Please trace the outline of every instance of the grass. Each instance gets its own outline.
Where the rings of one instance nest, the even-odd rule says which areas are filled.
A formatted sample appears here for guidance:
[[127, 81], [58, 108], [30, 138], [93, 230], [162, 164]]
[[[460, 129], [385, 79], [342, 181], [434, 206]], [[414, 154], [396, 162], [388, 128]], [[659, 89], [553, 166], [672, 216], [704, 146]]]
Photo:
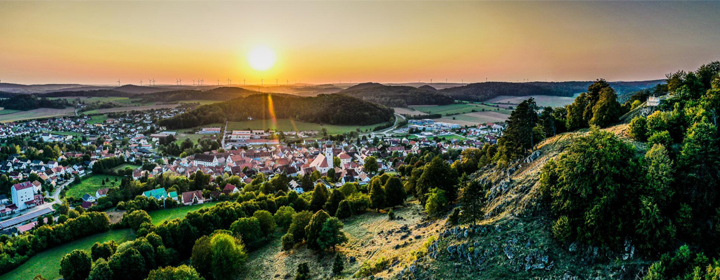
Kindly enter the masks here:
[[101, 115], [93, 115], [89, 121], [86, 122], [89, 124], [93, 124], [104, 123], [108, 118], [109, 117], [105, 114]]
[[118, 244], [128, 240], [132, 240], [136, 237], [129, 228], [122, 230], [115, 230], [91, 236], [72, 242], [44, 251], [31, 258], [25, 263], [19, 267], [1, 276], [0, 280], [23, 279], [32, 279], [37, 275], [41, 275], [47, 279], [57, 279], [61, 278], [59, 271], [59, 265], [63, 256], [69, 253], [73, 250], [78, 249], [90, 252], [91, 246], [97, 242], [105, 242], [113, 239]]
[[444, 116], [449, 114], [453, 115], [458, 114], [462, 114], [475, 112], [490, 111], [494, 111], [506, 114], [510, 114], [512, 110], [490, 106], [483, 104], [461, 103], [445, 105], [423, 105], [409, 106], [418, 111], [430, 114], [441, 114]]
[[[422, 206], [416, 201], [407, 202], [405, 207], [398, 207], [393, 210], [397, 216], [404, 219], [388, 220], [387, 213], [370, 212], [343, 220], [344, 230], [349, 240], [346, 244], [338, 247], [336, 251], [346, 258], [345, 269], [338, 279], [346, 279], [351, 278], [364, 262], [374, 262], [383, 257], [391, 262], [395, 260], [399, 262], [394, 268], [394, 272], [412, 262], [410, 252], [418, 249], [430, 235], [437, 235], [436, 230], [440, 228], [442, 224], [439, 220], [424, 222], [420, 213]], [[282, 251], [279, 231], [270, 242], [258, 250], [249, 253], [248, 262], [245, 267], [247, 271], [238, 279], [281, 279], [287, 275], [294, 276], [298, 265], [303, 262], [308, 262], [311, 273], [311, 279], [330, 279], [330, 273], [335, 254], [329, 251], [323, 254], [318, 254], [302, 245], [288, 252]], [[412, 233], [409, 238], [402, 239], [400, 233], [386, 234], [390, 231], [395, 231], [405, 225], [412, 229]], [[389, 269], [374, 275], [386, 279], [393, 279], [386, 274], [392, 270]], [[355, 257], [357, 261], [351, 264], [346, 260], [351, 256]]]
[[124, 170], [128, 167], [132, 168], [133, 170], [136, 169], [140, 167], [139, 165], [127, 164], [123, 164], [121, 165], [120, 165], [111, 169], [110, 168], [110, 172], [117, 174], [115, 173], [119, 172], [117, 171]]
[[12, 113], [4, 114], [0, 114], [0, 122], [8, 122], [24, 120], [46, 118], [64, 116], [70, 116], [74, 115], [74, 108], [69, 107], [64, 109], [57, 109], [43, 108], [25, 111], [19, 111]]
[[68, 135], [76, 137], [80, 137], [84, 135], [84, 134], [78, 132], [60, 131], [52, 131], [51, 134], [62, 135]]
[[[86, 193], [90, 194], [94, 196], [95, 192], [99, 189], [104, 188], [109, 188], [115, 186], [119, 186], [121, 177], [120, 176], [102, 175], [92, 175], [92, 176], [83, 178], [80, 183], [81, 184], [73, 185], [71, 184], [69, 189], [66, 192], [66, 197], [71, 197], [79, 199]], [[104, 186], [100, 183], [106, 178], [110, 178], [110, 182], [105, 184]], [[116, 183], [114, 180], [116, 177], [118, 180]]]
[[261, 119], [257, 120], [236, 122], [228, 122], [228, 132], [235, 130], [247, 130], [245, 129], [260, 130], [273, 129], [277, 131], [301, 131], [314, 130], [319, 131], [323, 128], [326, 128], [329, 134], [342, 134], [360, 129], [362, 131], [371, 130], [378, 125], [361, 126], [343, 125], [324, 125], [299, 121], [288, 119], [279, 119], [274, 123], [268, 119]]
[[20, 112], [19, 110], [3, 109], [0, 110], [0, 115], [4, 115], [9, 114]]
[[179, 145], [186, 139], [189, 139], [193, 141], [193, 143], [197, 143], [199, 139], [200, 139], [206, 136], [208, 137], [212, 137], [214, 135], [216, 136], [217, 134], [179, 134], [177, 135], [175, 143]]
[[165, 221], [169, 221], [178, 218], [184, 218], [187, 213], [201, 209], [211, 207], [218, 202], [211, 202], [209, 203], [199, 204], [188, 206], [182, 206], [175, 208], [158, 210], [150, 212], [149, 214], [152, 219], [153, 224], [157, 225], [162, 223]]

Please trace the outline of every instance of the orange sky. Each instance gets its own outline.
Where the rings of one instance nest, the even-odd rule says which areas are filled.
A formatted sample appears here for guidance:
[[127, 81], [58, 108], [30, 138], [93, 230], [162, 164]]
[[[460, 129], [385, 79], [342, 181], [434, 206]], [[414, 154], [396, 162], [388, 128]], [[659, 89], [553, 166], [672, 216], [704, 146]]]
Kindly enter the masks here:
[[[208, 85], [231, 78], [236, 83], [258, 84], [260, 79], [310, 83], [358, 82], [365, 81], [387, 82], [448, 81], [453, 82], [495, 80], [592, 80], [598, 78], [613, 80], [638, 80], [663, 78], [664, 74], [680, 69], [691, 70], [706, 62], [720, 59], [720, 3], [600, 2], [388, 2], [384, 1], [262, 2], [89, 2], [0, 2], [0, 76], [1, 82], [115, 84], [118, 78], [125, 84], [155, 78], [158, 84], [174, 84], [177, 77], [187, 84], [196, 78], [203, 78]], [[248, 66], [246, 55], [254, 46], [266, 45], [275, 51], [278, 61], [273, 68], [264, 72], [256, 71]]]

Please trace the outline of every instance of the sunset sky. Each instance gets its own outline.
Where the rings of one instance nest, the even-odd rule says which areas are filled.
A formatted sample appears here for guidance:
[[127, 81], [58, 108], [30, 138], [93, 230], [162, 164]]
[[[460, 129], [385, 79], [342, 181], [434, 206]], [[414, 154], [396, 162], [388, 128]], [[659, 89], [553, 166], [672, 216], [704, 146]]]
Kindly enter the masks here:
[[[663, 78], [665, 74], [680, 69], [694, 70], [700, 65], [720, 58], [720, 2], [712, 2], [425, 2], [347, 1], [297, 2], [138, 2], [134, 1], [104, 2], [0, 2], [0, 79], [4, 82], [29, 84], [56, 83], [115, 84], [119, 78], [123, 84], [138, 84], [140, 80], [155, 78], [158, 84], [174, 84], [177, 77], [188, 85], [196, 78], [203, 78], [207, 84], [225, 83], [230, 77], [236, 85], [246, 79], [248, 84], [258, 84], [263, 77], [267, 83], [288, 80], [292, 83], [385, 82], [449, 81], [454, 82], [541, 80], [643, 80]], [[276, 63], [266, 71], [255, 70], [248, 64], [248, 54], [259, 45], [275, 52]]]

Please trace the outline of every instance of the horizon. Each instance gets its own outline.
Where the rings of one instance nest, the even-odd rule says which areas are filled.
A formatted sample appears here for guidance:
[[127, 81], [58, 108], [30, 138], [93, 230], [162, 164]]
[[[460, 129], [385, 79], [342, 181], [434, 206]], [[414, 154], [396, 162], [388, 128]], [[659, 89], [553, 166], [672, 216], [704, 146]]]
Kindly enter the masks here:
[[122, 84], [139, 84], [151, 78], [171, 86], [179, 78], [188, 86], [193, 78], [206, 80], [205, 85], [246, 80], [248, 85], [278, 80], [298, 84], [354, 84], [368, 81], [382, 83], [444, 83], [509, 82], [537, 81], [542, 82], [591, 81], [602, 78], [611, 81], [641, 81], [661, 79], [678, 69], [694, 70], [701, 65], [720, 58], [714, 47], [720, 44], [720, 35], [713, 30], [720, 22], [720, 2], [533, 2], [511, 3], [485, 2], [235, 2], [1, 2], [0, 15], [9, 23], [0, 27], [0, 35], [5, 38], [0, 44], [0, 80], [4, 83], [114, 85], [119, 78]]

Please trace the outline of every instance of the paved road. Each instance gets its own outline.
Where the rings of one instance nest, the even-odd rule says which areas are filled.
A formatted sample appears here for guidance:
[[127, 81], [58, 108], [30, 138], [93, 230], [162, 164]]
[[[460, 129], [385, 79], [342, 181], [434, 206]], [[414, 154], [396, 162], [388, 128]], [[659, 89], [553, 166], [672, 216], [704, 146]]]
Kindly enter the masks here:
[[396, 119], [395, 117], [395, 121], [392, 127], [379, 131], [375, 131], [367, 133], [361, 134], [359, 135], [361, 136], [366, 135], [364, 136], [368, 136], [372, 134], [376, 134], [377, 135], [382, 134], [388, 136], [392, 133], [391, 132], [397, 129], [398, 123], [400, 119], [406, 120], [404, 119], [407, 119], [403, 116], [399, 114], [395, 113]]

